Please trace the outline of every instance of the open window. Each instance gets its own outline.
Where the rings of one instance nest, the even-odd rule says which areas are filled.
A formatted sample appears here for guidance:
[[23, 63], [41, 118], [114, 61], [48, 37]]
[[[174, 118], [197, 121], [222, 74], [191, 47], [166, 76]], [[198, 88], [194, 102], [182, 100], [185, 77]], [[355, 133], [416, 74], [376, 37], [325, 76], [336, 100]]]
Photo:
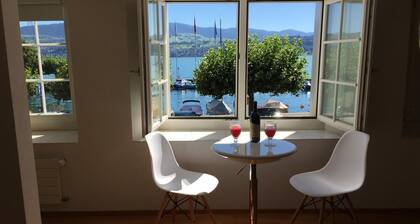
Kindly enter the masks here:
[[360, 90], [362, 49], [363, 49], [363, 33], [365, 4], [363, 0], [328, 0], [324, 2], [323, 29], [323, 33], [321, 50], [320, 85], [318, 111], [318, 118], [329, 125], [342, 129], [347, 129], [355, 127], [358, 117], [358, 98]]
[[358, 121], [358, 101], [361, 85], [365, 6], [367, 0], [284, 1], [258, 1], [250, 0], [228, 1], [138, 0], [141, 7], [141, 35], [142, 56], [144, 87], [144, 104], [146, 121], [142, 122], [146, 133], [157, 128], [177, 130], [182, 129], [226, 129], [226, 119], [237, 119], [246, 126], [248, 124], [249, 100], [257, 101], [259, 111], [263, 119], [273, 120], [286, 129], [320, 129], [327, 125], [344, 130], [355, 127]]

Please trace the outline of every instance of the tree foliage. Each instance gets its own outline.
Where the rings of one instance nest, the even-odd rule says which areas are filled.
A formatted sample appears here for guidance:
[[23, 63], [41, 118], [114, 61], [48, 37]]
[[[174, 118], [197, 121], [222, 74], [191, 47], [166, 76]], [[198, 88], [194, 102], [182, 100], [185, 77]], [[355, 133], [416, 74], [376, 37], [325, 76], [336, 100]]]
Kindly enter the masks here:
[[[43, 74], [45, 75], [54, 74], [55, 78], [60, 79], [69, 79], [68, 66], [67, 61], [65, 57], [58, 57], [50, 56], [43, 58], [42, 64]], [[23, 47], [23, 53], [25, 76], [26, 79], [39, 79], [39, 72], [38, 57], [36, 49], [33, 47]], [[47, 82], [45, 86], [45, 91], [49, 93], [56, 99], [58, 104], [63, 100], [71, 100], [69, 82], [65, 81], [63, 82], [59, 82]], [[31, 96], [37, 95], [38, 82], [28, 82], [27, 87], [28, 95]]]
[[[307, 63], [303, 46], [302, 40], [295, 38], [291, 40], [287, 37], [280, 37], [277, 35], [272, 35], [260, 40], [256, 37], [250, 37], [248, 45], [248, 94], [252, 97], [255, 92], [266, 93], [277, 95], [287, 93], [297, 94], [303, 87], [307, 76], [305, 68]], [[236, 86], [235, 82], [236, 62], [236, 42], [232, 41], [225, 41], [223, 48], [212, 49], [203, 57], [201, 62], [198, 67], [194, 71], [193, 77], [197, 87], [197, 91], [203, 95], [210, 95], [219, 100], [225, 94], [234, 95]]]

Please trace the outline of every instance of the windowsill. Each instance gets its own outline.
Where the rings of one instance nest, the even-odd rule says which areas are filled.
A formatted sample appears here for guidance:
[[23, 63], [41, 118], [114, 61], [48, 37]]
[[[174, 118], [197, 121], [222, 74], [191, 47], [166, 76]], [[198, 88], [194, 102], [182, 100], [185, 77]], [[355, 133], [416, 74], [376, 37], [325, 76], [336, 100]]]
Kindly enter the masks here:
[[33, 131], [32, 134], [32, 142], [33, 144], [64, 143], [78, 143], [78, 131], [71, 131], [65, 130], [67, 131]]
[[[227, 138], [231, 138], [229, 130], [217, 130], [213, 131], [160, 131], [169, 141], [174, 142], [181, 142], [204, 141], [216, 141]], [[278, 131], [274, 137], [277, 138], [287, 140], [335, 140], [340, 138], [339, 134], [330, 131], [324, 130], [298, 130], [294, 131]], [[242, 131], [239, 138], [239, 142], [244, 142], [249, 141], [249, 131]], [[264, 139], [266, 137], [264, 132], [260, 132], [261, 139]]]

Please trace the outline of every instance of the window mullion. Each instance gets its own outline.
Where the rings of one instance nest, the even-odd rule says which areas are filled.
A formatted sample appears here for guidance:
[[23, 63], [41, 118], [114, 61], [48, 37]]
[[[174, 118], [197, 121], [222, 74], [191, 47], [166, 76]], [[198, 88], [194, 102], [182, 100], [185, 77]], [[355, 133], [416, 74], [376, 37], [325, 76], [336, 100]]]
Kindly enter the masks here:
[[39, 74], [41, 89], [41, 95], [42, 103], [43, 113], [47, 113], [46, 101], [45, 86], [43, 75], [42, 61], [41, 50], [39, 35], [38, 23], [36, 20], [34, 23], [35, 41], [36, 43], [38, 60]]
[[238, 48], [238, 54], [237, 58], [239, 58], [237, 77], [237, 84], [236, 97], [237, 101], [235, 106], [237, 109], [237, 115], [239, 120], [244, 121], [246, 117], [247, 93], [246, 94], [247, 70], [247, 46], [248, 12], [248, 4], [247, 0], [240, 0], [239, 5], [239, 18], [238, 25], [239, 29]]

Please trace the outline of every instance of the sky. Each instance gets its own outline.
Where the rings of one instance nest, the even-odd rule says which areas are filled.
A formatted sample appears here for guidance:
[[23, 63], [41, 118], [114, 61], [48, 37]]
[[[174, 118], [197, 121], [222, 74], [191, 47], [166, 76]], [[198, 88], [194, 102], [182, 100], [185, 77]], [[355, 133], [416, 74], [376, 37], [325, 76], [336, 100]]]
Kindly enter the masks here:
[[[314, 32], [314, 22], [317, 3], [306, 2], [296, 3], [269, 3], [265, 2], [255, 3], [249, 3], [249, 28], [260, 29], [272, 31], [281, 31], [287, 29], [293, 29], [306, 32]], [[231, 28], [237, 26], [237, 19], [238, 3], [167, 3], [168, 9], [168, 18], [169, 22], [183, 23], [192, 25], [195, 15], [197, 26], [203, 27], [213, 27], [215, 19], [218, 25], [219, 18], [222, 19], [222, 28]]]

